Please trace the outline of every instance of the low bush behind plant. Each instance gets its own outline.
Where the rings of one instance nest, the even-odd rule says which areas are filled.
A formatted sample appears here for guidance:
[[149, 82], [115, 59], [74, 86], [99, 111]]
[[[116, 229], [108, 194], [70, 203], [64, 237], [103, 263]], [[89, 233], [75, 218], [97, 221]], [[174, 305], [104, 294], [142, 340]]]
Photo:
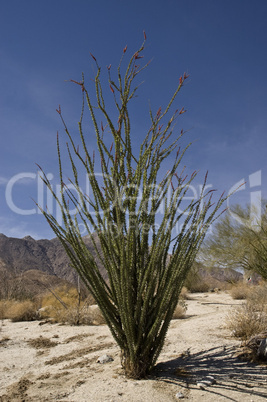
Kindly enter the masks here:
[[226, 326], [230, 329], [233, 336], [246, 340], [253, 336], [265, 331], [266, 331], [267, 327], [267, 285], [263, 284], [250, 287], [246, 295], [247, 299], [242, 305], [235, 308], [228, 314], [226, 322]]
[[105, 323], [104, 317], [97, 306], [91, 304], [94, 302], [91, 296], [85, 297], [81, 297], [79, 290], [75, 287], [60, 286], [60, 287], [53, 289], [53, 292], [47, 293], [42, 300], [42, 307], [40, 312], [41, 318], [51, 319], [55, 322], [63, 323], [67, 323], [71, 325], [100, 325]]
[[242, 281], [235, 284], [230, 288], [229, 292], [233, 299], [238, 300], [242, 300], [247, 299], [249, 295], [251, 292], [252, 287], [248, 284]]
[[39, 319], [38, 307], [37, 303], [30, 300], [18, 301], [13, 301], [7, 301], [6, 304], [3, 300], [0, 305], [5, 307], [5, 311], [3, 315], [3, 318], [12, 320], [13, 322], [26, 321], [32, 321], [38, 319]]
[[181, 319], [185, 318], [185, 316], [187, 309], [187, 305], [184, 299], [180, 298], [180, 299], [177, 305], [173, 315], [172, 319]]

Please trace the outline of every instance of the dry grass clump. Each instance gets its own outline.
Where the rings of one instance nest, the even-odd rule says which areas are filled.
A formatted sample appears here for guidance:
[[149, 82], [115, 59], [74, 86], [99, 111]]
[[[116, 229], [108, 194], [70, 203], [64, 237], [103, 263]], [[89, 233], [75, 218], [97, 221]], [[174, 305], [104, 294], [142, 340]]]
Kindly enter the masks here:
[[247, 295], [247, 302], [242, 305], [234, 309], [227, 317], [227, 326], [231, 331], [234, 336], [246, 340], [262, 332], [266, 331], [267, 325], [267, 284], [259, 286], [253, 286], [250, 291]]
[[199, 280], [199, 281], [191, 285], [190, 289], [190, 292], [195, 293], [205, 293], [209, 291], [210, 287], [208, 283], [203, 280]]
[[33, 301], [29, 300], [20, 301], [12, 300], [0, 300], [0, 309], [1, 319], [9, 319], [14, 322], [25, 321], [31, 321], [35, 320], [39, 318], [38, 309], [37, 303]]
[[44, 348], [48, 348], [53, 347], [59, 344], [57, 343], [59, 342], [52, 341], [48, 338], [40, 336], [40, 337], [28, 340], [28, 344], [33, 347], [37, 349]]
[[263, 282], [258, 285], [250, 287], [250, 291], [248, 295], [248, 298], [249, 302], [253, 303], [256, 305], [258, 305], [259, 310], [264, 310], [267, 314], [267, 282]]
[[248, 304], [244, 304], [236, 309], [227, 317], [227, 326], [231, 331], [233, 336], [241, 338], [245, 340], [265, 330], [267, 325], [267, 320], [266, 314], [263, 314], [263, 312], [258, 312], [254, 305]]
[[29, 300], [20, 300], [16, 299], [0, 300], [0, 320], [6, 319], [10, 319], [14, 322], [19, 321], [30, 321], [38, 319], [48, 319], [53, 322], [66, 323], [73, 325], [87, 324], [88, 325], [100, 325], [106, 323], [98, 306], [91, 306], [94, 301], [91, 295], [82, 291], [80, 293], [75, 286], [65, 285], [54, 289], [50, 289], [49, 293], [41, 297]]
[[237, 284], [233, 285], [229, 292], [233, 299], [238, 300], [240, 300], [247, 299], [247, 298], [251, 292], [252, 286], [246, 283], [242, 282], [238, 282]]
[[6, 319], [8, 319], [8, 311], [11, 306], [14, 302], [13, 300], [13, 302], [10, 300], [0, 300], [0, 318], [1, 320]]
[[197, 265], [194, 265], [186, 279], [185, 284], [185, 286], [189, 292], [194, 293], [203, 293], [207, 292], [211, 289], [214, 288], [214, 284], [212, 280], [208, 275], [204, 275], [203, 273], [204, 268], [200, 270], [199, 264], [195, 264]]
[[172, 319], [181, 319], [185, 318], [186, 310], [187, 312], [187, 306], [184, 300], [180, 299], [178, 303], [174, 312]]
[[183, 286], [183, 287], [180, 294], [179, 298], [183, 300], [190, 300], [190, 296], [189, 291], [187, 288], [188, 287]]
[[85, 317], [84, 317], [86, 325], [101, 325], [106, 324], [105, 318], [104, 317], [101, 311], [98, 306], [99, 305], [92, 305], [90, 306], [89, 306], [85, 314]]
[[69, 287], [63, 286], [53, 290], [53, 292], [43, 297], [42, 302], [42, 307], [40, 313], [42, 318], [47, 318], [51, 319], [55, 322], [63, 323], [67, 323], [71, 325], [81, 325], [85, 324], [90, 325], [100, 325], [105, 323], [103, 316], [98, 307], [96, 308], [90, 305], [92, 302], [92, 298], [82, 298], [75, 287]]

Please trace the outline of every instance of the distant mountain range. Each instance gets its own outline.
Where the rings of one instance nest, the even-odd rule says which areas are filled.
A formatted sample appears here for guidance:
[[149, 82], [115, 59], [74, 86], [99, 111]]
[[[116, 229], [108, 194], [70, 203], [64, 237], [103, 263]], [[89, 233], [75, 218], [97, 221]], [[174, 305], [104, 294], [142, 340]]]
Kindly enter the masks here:
[[[63, 247], [57, 238], [50, 240], [36, 240], [29, 236], [20, 239], [10, 237], [0, 234], [0, 297], [3, 297], [6, 292], [23, 292], [27, 294], [38, 294], [43, 291], [48, 287], [52, 288], [59, 285], [68, 283], [77, 284], [77, 272], [70, 266], [69, 259]], [[95, 252], [90, 237], [86, 236], [84, 240], [91, 252], [95, 255]], [[104, 269], [100, 265], [101, 272], [105, 278]]]
[[[21, 239], [8, 237], [0, 233], [0, 298], [12, 297], [12, 294], [21, 294], [21, 297], [38, 294], [50, 288], [64, 284], [77, 284], [78, 277], [76, 272], [70, 265], [69, 260], [62, 245], [57, 238], [50, 240], [45, 239], [41, 240], [36, 240], [29, 236], [27, 236]], [[232, 270], [213, 269], [208, 271], [200, 267], [198, 274], [204, 279], [209, 279], [209, 283], [213, 278], [214, 287], [219, 287], [221, 282], [229, 280], [237, 280], [242, 278], [242, 274]], [[83, 239], [89, 250], [95, 255], [95, 251], [89, 236], [85, 236]], [[104, 268], [99, 262], [100, 270], [105, 280], [107, 276]], [[95, 240], [97, 244], [97, 236]]]

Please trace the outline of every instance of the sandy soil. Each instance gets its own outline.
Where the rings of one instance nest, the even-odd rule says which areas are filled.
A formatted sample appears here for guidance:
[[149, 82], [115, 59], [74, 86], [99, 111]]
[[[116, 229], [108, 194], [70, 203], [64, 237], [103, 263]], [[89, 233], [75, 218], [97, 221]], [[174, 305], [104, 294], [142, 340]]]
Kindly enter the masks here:
[[[126, 379], [122, 372], [120, 364], [120, 353], [106, 325], [77, 327], [54, 324], [43, 324], [35, 322], [12, 323], [6, 320], [0, 324], [0, 401], [75, 401], [118, 402], [123, 401], [154, 402], [177, 401], [179, 397], [191, 401], [243, 401], [265, 401], [267, 397], [267, 371], [266, 366], [255, 365], [239, 361], [234, 355], [240, 342], [231, 337], [229, 331], [224, 328], [226, 314], [241, 301], [234, 301], [227, 293], [210, 293], [208, 294], [194, 294], [188, 302], [188, 309], [185, 319], [172, 321], [167, 336], [165, 345], [154, 371], [148, 379], [139, 381]], [[209, 376], [213, 376], [215, 383], [200, 390], [198, 383], [202, 380], [213, 380]], [[111, 355], [114, 360], [104, 364], [97, 363], [97, 359], [105, 354]]]

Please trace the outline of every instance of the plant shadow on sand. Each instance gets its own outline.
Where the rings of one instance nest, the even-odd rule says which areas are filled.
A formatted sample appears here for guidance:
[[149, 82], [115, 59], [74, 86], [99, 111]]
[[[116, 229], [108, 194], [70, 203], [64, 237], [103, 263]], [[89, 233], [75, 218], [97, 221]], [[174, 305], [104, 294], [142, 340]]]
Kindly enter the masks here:
[[[199, 389], [196, 384], [212, 376], [215, 380], [214, 384], [205, 388], [205, 391], [213, 395], [216, 401], [216, 396], [224, 396], [231, 391], [231, 395], [243, 393], [243, 394], [263, 398], [267, 398], [267, 392], [266, 388], [267, 382], [267, 378], [266, 365], [259, 365], [243, 361], [235, 357], [236, 347], [217, 347], [194, 353], [187, 351], [183, 353], [177, 358], [163, 362], [161, 362], [156, 365], [152, 374], [154, 379], [178, 385], [186, 390]], [[228, 396], [229, 400], [237, 401]]]

